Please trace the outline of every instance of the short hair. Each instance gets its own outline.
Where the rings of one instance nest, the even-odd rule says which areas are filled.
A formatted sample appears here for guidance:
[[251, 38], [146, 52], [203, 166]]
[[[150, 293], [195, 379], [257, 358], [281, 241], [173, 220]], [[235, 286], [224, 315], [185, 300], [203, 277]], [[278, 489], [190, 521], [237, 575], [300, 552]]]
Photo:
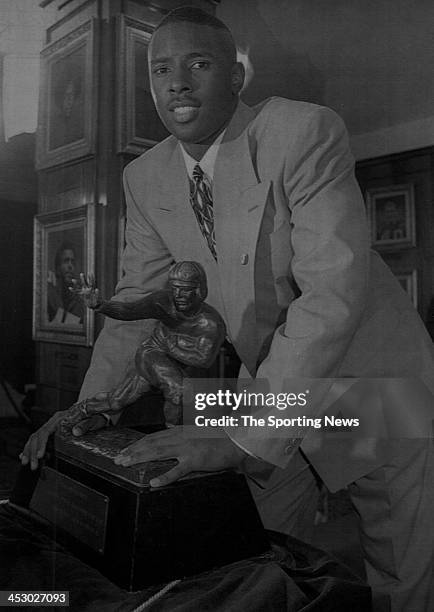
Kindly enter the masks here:
[[237, 54], [236, 47], [232, 34], [230, 30], [223, 21], [201, 9], [191, 6], [183, 6], [174, 9], [164, 16], [154, 29], [154, 34], [161, 28], [167, 25], [185, 22], [209, 27], [222, 32], [225, 36], [225, 46], [233, 61], [236, 61]]
[[207, 289], [207, 281], [206, 274], [202, 266], [198, 262], [192, 261], [183, 261], [175, 263], [171, 268], [170, 267], [168, 282], [178, 281], [198, 287], [200, 290], [201, 296], [203, 300], [207, 297], [208, 290]]

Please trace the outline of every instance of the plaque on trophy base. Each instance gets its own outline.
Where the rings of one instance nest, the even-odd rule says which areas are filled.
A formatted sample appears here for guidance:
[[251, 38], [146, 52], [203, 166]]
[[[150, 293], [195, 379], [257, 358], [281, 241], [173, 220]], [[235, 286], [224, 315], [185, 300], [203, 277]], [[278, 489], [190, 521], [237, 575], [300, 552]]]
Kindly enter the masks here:
[[55, 436], [55, 453], [49, 462], [43, 467], [29, 506], [55, 527], [56, 538], [85, 562], [95, 567], [116, 584], [131, 591], [191, 575], [242, 559], [262, 554], [270, 548], [244, 476], [231, 471], [212, 474], [197, 473], [166, 487], [152, 489], [148, 483], [151, 479], [169, 470], [176, 460], [149, 462], [130, 467], [116, 466], [112, 460], [121, 450], [144, 435], [136, 431], [125, 429], [112, 429], [85, 435], [79, 438]]

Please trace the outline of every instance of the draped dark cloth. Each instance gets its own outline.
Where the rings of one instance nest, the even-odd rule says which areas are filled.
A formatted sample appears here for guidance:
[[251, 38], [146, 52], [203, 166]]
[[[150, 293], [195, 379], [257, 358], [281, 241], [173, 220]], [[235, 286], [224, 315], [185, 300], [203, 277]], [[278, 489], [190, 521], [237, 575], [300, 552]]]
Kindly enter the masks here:
[[[368, 612], [371, 608], [370, 589], [342, 565], [325, 553], [293, 538], [271, 532], [272, 550], [269, 554], [231, 564], [193, 577], [185, 578], [161, 596], [157, 594], [166, 585], [157, 585], [135, 593], [130, 593], [119, 588], [94, 569], [85, 564], [54, 541], [50, 534], [52, 530], [33, 513], [12, 504], [2, 504], [0, 508], [0, 590], [67, 590], [70, 594], [70, 612], [132, 612], [155, 595], [157, 596], [144, 610], [154, 612], [285, 612], [349, 612]], [[33, 605], [32, 610], [40, 609]]]

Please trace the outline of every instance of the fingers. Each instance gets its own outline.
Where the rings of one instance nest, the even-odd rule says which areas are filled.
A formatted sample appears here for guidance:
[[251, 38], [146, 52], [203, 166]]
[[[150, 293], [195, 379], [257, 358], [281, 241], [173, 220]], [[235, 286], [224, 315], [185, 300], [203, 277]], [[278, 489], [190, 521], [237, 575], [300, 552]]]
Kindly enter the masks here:
[[85, 274], [80, 272], [79, 276], [79, 280], [75, 279], [72, 279], [72, 286], [71, 290], [78, 292], [89, 288], [88, 279], [87, 281]]
[[95, 284], [96, 286], [95, 280], [95, 276], [92, 274], [90, 274], [86, 277], [85, 273], [80, 273], [80, 280], [81, 284], [84, 289], [95, 289]]
[[187, 475], [191, 471], [186, 463], [180, 463], [164, 474], [160, 475], [160, 476], [150, 480], [150, 487], [160, 487], [168, 485]]
[[95, 277], [92, 273], [87, 276], [81, 272], [79, 275], [79, 280], [73, 279], [72, 282], [72, 287], [70, 287], [70, 290], [78, 292], [81, 291], [85, 291], [94, 290], [96, 285], [95, 281]]
[[96, 284], [95, 281], [95, 276], [92, 274], [90, 274], [88, 275], [87, 284], [90, 289], [95, 289]]
[[30, 470], [37, 470], [39, 460], [44, 456], [49, 435], [49, 431], [43, 428], [32, 434], [26, 443], [22, 452], [19, 456], [22, 465], [26, 465], [30, 463]]
[[163, 447], [159, 446], [151, 447], [153, 446], [137, 448], [133, 450], [129, 448], [121, 452], [114, 460], [115, 465], [130, 466], [149, 461], [164, 460], [178, 457], [179, 452], [179, 447], [174, 445], [169, 447], [167, 446]]
[[76, 293], [80, 292], [81, 288], [81, 287], [76, 279], [72, 279], [71, 282], [71, 286], [69, 287], [69, 291], [75, 293]]
[[180, 460], [185, 450], [185, 440], [183, 436], [183, 427], [173, 427], [173, 428], [156, 432], [152, 434], [147, 435], [133, 443], [121, 451], [121, 452], [114, 460], [117, 465], [121, 465], [128, 466], [147, 461], [163, 460], [175, 458]]
[[87, 419], [85, 419], [73, 426], [72, 430], [72, 434], [77, 437], [82, 435], [90, 431], [95, 431], [107, 427], [108, 423], [107, 415], [95, 415]]
[[27, 465], [29, 462], [31, 470], [37, 469], [39, 460], [44, 456], [48, 439], [50, 435], [58, 429], [65, 415], [65, 411], [59, 411], [54, 414], [44, 425], [31, 435], [26, 443], [22, 452], [19, 456], [22, 465]]
[[140, 451], [146, 451], [160, 458], [162, 453], [167, 452], [173, 452], [174, 447], [177, 447], [180, 451], [185, 445], [185, 440], [183, 436], [183, 432], [181, 427], [174, 427], [169, 429], [163, 430], [144, 436], [121, 451], [121, 455], [128, 455]]
[[[146, 436], [123, 450], [114, 460], [115, 464], [124, 466], [126, 467], [147, 461], [173, 459], [178, 459], [178, 464], [166, 473], [150, 481], [150, 487], [160, 487], [168, 485], [185, 476], [192, 471], [188, 455], [186, 451], [184, 443], [175, 435], [158, 436], [154, 434], [151, 436]], [[156, 432], [164, 434], [165, 432]]]
[[126, 448], [113, 460], [118, 465], [129, 466], [148, 461], [163, 460], [175, 458], [181, 460], [184, 450], [184, 444], [176, 439], [164, 441], [148, 440], [148, 436], [146, 436]]
[[82, 289], [87, 289], [89, 288], [87, 280], [85, 274], [81, 272], [79, 276], [80, 276], [80, 284]]

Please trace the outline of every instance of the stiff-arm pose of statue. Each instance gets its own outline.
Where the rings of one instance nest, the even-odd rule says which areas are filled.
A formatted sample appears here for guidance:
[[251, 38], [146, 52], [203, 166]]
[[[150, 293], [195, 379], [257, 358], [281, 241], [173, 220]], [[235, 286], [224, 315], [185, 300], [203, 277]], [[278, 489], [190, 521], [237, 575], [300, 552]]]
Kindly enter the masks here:
[[56, 413], [43, 427], [30, 437], [21, 456], [25, 464], [28, 456], [28, 447], [43, 435], [45, 449], [46, 438], [60, 426], [72, 429], [76, 435], [83, 432], [75, 426], [85, 418], [95, 415], [102, 415], [109, 423], [111, 414], [115, 414], [139, 398], [153, 386], [162, 390], [165, 400], [164, 411], [167, 424], [179, 424], [181, 420], [182, 392], [183, 380], [186, 376], [198, 375], [198, 370], [210, 367], [215, 360], [226, 333], [225, 324], [217, 311], [204, 302], [207, 295], [207, 281], [203, 268], [196, 262], [183, 261], [174, 265], [169, 272], [169, 287], [152, 293], [138, 300], [131, 302], [109, 301], [101, 300], [93, 278], [87, 279], [81, 274], [81, 282], [75, 284], [74, 292], [81, 297], [86, 306], [112, 318], [123, 320], [157, 319], [154, 330], [140, 345], [136, 352], [134, 367], [129, 368], [123, 381], [110, 391], [103, 391], [94, 397], [75, 404], [68, 410]]
[[87, 306], [112, 318], [123, 320], [158, 319], [153, 332], [138, 348], [135, 358], [135, 367], [129, 371], [123, 381], [102, 399], [98, 396], [82, 402], [82, 406], [89, 410], [90, 405], [117, 411], [121, 410], [144, 394], [152, 386], [162, 390], [165, 400], [166, 421], [177, 425], [180, 421], [179, 413], [182, 395], [182, 385], [184, 377], [194, 375], [198, 368], [209, 368], [214, 361], [225, 336], [225, 326], [223, 320], [215, 309], [204, 303], [207, 293], [206, 277], [202, 267], [197, 262], [181, 262], [174, 265], [169, 274], [169, 288], [158, 291], [134, 302], [100, 301], [93, 281], [88, 282], [82, 277], [81, 285], [77, 289]]

